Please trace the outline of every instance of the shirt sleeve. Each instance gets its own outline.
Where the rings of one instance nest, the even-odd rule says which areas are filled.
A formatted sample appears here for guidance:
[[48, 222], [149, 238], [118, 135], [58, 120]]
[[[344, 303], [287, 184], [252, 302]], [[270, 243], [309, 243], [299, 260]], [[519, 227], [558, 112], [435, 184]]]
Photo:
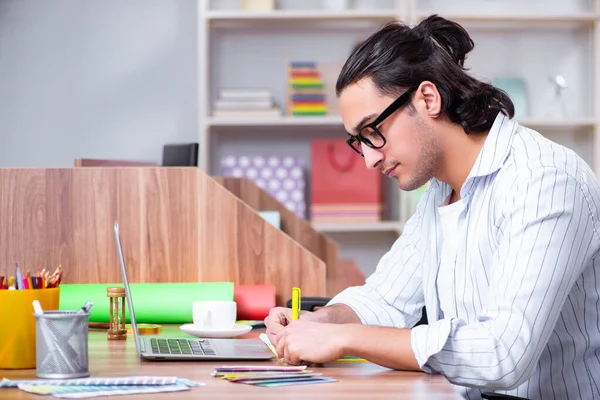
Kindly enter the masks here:
[[553, 331], [564, 303], [574, 284], [597, 251], [599, 242], [595, 225], [597, 213], [591, 209], [590, 196], [574, 177], [553, 168], [538, 167], [520, 174], [505, 201], [505, 215], [499, 222], [499, 246], [494, 257], [487, 301], [483, 309], [479, 310], [476, 321], [468, 323], [458, 318], [444, 319], [413, 328], [411, 332], [411, 345], [420, 367], [427, 372], [440, 373], [455, 384], [496, 389], [513, 389], [525, 381], [533, 371]]
[[364, 285], [347, 288], [332, 299], [327, 305], [342, 303], [352, 308], [363, 324], [403, 328], [407, 328], [413, 326], [420, 320], [424, 302], [422, 286], [421, 261], [416, 249], [424, 205], [430, 195], [429, 187], [419, 204], [415, 213], [407, 222], [400, 237], [396, 240], [391, 249], [381, 258], [374, 273], [367, 278]]

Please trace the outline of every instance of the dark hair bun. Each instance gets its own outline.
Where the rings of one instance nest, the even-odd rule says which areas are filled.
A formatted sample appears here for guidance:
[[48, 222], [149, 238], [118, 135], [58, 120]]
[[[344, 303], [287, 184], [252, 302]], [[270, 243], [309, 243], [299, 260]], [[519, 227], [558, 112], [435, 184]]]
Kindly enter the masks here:
[[474, 43], [467, 31], [462, 26], [455, 22], [448, 20], [437, 15], [431, 15], [413, 28], [413, 32], [425, 40], [432, 40], [434, 44], [442, 48], [459, 66], [463, 67], [468, 54], [474, 49]]

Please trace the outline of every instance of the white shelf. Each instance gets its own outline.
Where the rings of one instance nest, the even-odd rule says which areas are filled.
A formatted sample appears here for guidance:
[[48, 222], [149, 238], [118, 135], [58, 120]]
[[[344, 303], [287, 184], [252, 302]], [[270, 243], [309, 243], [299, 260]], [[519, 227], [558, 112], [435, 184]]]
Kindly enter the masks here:
[[[600, 175], [600, 141], [596, 139], [600, 129], [600, 79], [598, 74], [600, 63], [600, 0], [593, 0], [594, 11], [559, 13], [558, 3], [536, 1], [539, 5], [525, 13], [509, 7], [482, 5], [478, 11], [468, 3], [480, 5], [478, 1], [462, 1], [450, 4], [447, 0], [389, 0], [387, 9], [333, 11], [323, 10], [276, 10], [272, 12], [245, 12], [241, 10], [210, 10], [208, 0], [198, 0], [199, 44], [198, 62], [200, 73], [198, 82], [200, 143], [202, 168], [209, 170], [217, 147], [231, 153], [240, 152], [246, 140], [235, 143], [238, 137], [228, 138], [226, 133], [248, 133], [247, 141], [258, 131], [282, 131], [281, 139], [282, 155], [292, 132], [306, 133], [304, 140], [293, 136], [293, 142], [312, 139], [316, 135], [328, 136], [338, 130], [343, 137], [344, 128], [341, 117], [336, 115], [321, 117], [296, 117], [284, 115], [273, 117], [214, 117], [210, 116], [211, 94], [224, 85], [243, 87], [247, 82], [239, 78], [251, 79], [252, 73], [261, 74], [260, 85], [270, 85], [272, 72], [267, 62], [256, 62], [252, 57], [259, 53], [250, 46], [261, 46], [260, 40], [265, 40], [269, 56], [328, 58], [328, 49], [316, 46], [312, 57], [311, 41], [321, 41], [321, 31], [324, 44], [331, 39], [331, 46], [348, 50], [358, 42], [357, 26], [361, 31], [361, 38], [387, 21], [400, 20], [414, 24], [434, 13], [465, 25], [469, 32], [472, 28], [476, 43], [476, 51], [470, 61], [480, 68], [472, 71], [492, 76], [504, 73], [522, 74], [526, 78], [539, 78], [534, 74], [546, 74], [545, 66], [572, 77], [570, 81], [579, 94], [570, 96], [572, 110], [580, 110], [591, 117], [552, 121], [542, 117], [516, 118], [519, 123], [559, 141], [564, 137], [565, 142], [581, 150], [593, 160], [594, 171]], [[400, 220], [374, 223], [312, 223], [314, 229], [334, 236], [344, 250], [353, 255], [361, 267], [372, 268], [385, 247], [379, 237], [357, 243], [358, 235], [391, 237], [402, 233], [405, 220], [413, 209], [411, 196], [399, 196], [398, 207]], [[503, 54], [514, 51], [518, 58], [542, 56], [543, 62], [520, 62], [515, 65], [502, 59]], [[228, 59], [245, 74], [238, 76], [233, 71], [220, 70]], [[222, 57], [225, 53], [244, 54], [247, 47], [250, 64], [245, 65], [239, 57]], [[543, 85], [544, 76], [540, 76], [539, 82], [532, 82], [529, 89], [537, 93]], [[486, 57], [497, 52], [501, 57], [496, 63]], [[579, 45], [579, 38], [586, 40], [589, 34], [590, 46]], [[338, 27], [349, 28], [352, 37], [343, 39], [346, 32]], [[527, 36], [515, 32], [519, 27], [528, 30]], [[244, 45], [233, 46], [231, 41], [239, 38]], [[307, 35], [308, 42], [300, 42], [303, 30]], [[286, 81], [272, 82], [280, 88], [285, 85]], [[281, 39], [271, 41], [271, 35], [282, 35]], [[544, 108], [532, 107], [532, 112], [541, 112]], [[543, 41], [540, 48], [529, 46], [536, 46], [535, 40]], [[282, 40], [289, 36], [291, 48]], [[213, 34], [223, 40], [212, 42]], [[285, 1], [287, 6], [301, 2]], [[593, 139], [591, 150], [587, 134]], [[578, 4], [584, 0], [570, 0]], [[250, 28], [253, 34], [245, 36]], [[504, 3], [520, 3], [516, 0]]]
[[250, 126], [291, 126], [295, 127], [300, 126], [342, 126], [342, 120], [340, 116], [324, 116], [304, 117], [282, 116], [280, 117], [250, 117], [228, 118], [209, 118], [207, 122], [208, 126], [241, 126], [245, 127]]
[[[277, 126], [281, 127], [328, 126], [343, 126], [341, 116], [305, 117], [282, 116], [280, 117], [267, 117], [269, 118], [255, 117], [225, 118], [210, 118], [206, 121], [208, 126], [217, 127], [252, 127]], [[597, 122], [592, 118], [582, 118], [559, 120], [552, 121], [548, 119], [534, 118], [517, 119], [517, 121], [522, 125], [534, 129], [584, 129], [593, 128]]]
[[[401, 14], [396, 10], [349, 10], [339, 11], [317, 10], [278, 10], [270, 12], [247, 12], [236, 10], [214, 10], [206, 12], [206, 19], [210, 22], [226, 22], [231, 21], [238, 22], [242, 21], [251, 22], [290, 21], [326, 21], [330, 20], [345, 21], [386, 21], [398, 19]], [[435, 13], [460, 23], [559, 23], [581, 23], [592, 24], [600, 18], [599, 14], [595, 12], [581, 12], [561, 14], [521, 13], [501, 13], [487, 14], [453, 13], [418, 11], [415, 16], [417, 20], [422, 20]]]
[[559, 120], [532, 118], [524, 118], [517, 121], [522, 125], [535, 130], [550, 130], [563, 129], [567, 130], [588, 129], [594, 128], [596, 124], [596, 120], [592, 118], [582, 118]]
[[[453, 20], [460, 23], [520, 23], [582, 23], [591, 24], [598, 20], [600, 14], [593, 12], [583, 12], [564, 14], [549, 14], [527, 13], [512, 13], [508, 14], [504, 13], [489, 14], [447, 13], [439, 12], [440, 16]], [[434, 12], [419, 11], [416, 19], [421, 20], [426, 18]]]
[[209, 21], [217, 21], [221, 22], [236, 21], [263, 22], [284, 20], [285, 21], [295, 20], [308, 21], [336, 20], [367, 21], [383, 21], [396, 19], [398, 16], [398, 12], [394, 10], [352, 10], [338, 11], [316, 10], [277, 10], [270, 12], [255, 12], [233, 11], [211, 11], [207, 12], [206, 17]]
[[404, 224], [398, 221], [381, 221], [383, 222], [365, 223], [313, 223], [312, 225], [316, 231], [331, 233], [347, 233], [354, 232], [358, 233], [363, 232], [395, 232], [401, 234]]

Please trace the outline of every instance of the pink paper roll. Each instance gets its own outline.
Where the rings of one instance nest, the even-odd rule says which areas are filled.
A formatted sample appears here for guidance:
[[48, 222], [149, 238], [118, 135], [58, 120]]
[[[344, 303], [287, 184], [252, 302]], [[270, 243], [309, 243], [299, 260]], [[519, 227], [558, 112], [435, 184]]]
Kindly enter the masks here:
[[276, 292], [274, 285], [234, 285], [234, 300], [237, 304], [237, 320], [262, 320], [267, 317], [271, 308], [275, 307], [276, 302], [275, 298]]

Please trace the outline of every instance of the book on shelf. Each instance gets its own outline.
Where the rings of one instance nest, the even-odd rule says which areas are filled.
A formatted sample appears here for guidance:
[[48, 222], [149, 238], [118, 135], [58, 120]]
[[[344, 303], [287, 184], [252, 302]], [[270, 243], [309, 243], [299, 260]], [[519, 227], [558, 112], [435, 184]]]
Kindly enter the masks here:
[[217, 118], [256, 117], [268, 118], [271, 117], [277, 117], [282, 115], [281, 109], [274, 104], [273, 97], [271, 91], [267, 89], [228, 88], [220, 90], [219, 97], [215, 102], [212, 116]]
[[218, 99], [215, 103], [215, 109], [222, 110], [229, 110], [246, 109], [250, 110], [259, 109], [269, 109], [274, 107], [273, 101], [271, 99], [267, 100], [255, 100], [251, 101], [243, 100], [234, 100]]
[[282, 113], [281, 109], [277, 107], [274, 107], [270, 109], [240, 110], [242, 109], [221, 110], [217, 110], [213, 111], [212, 116], [217, 118], [252, 117], [260, 117], [264, 118], [277, 117], [281, 117]]
[[225, 100], [241, 101], [248, 100], [267, 100], [267, 101], [272, 99], [272, 92], [268, 89], [241, 88], [226, 88], [219, 91], [219, 98]]
[[365, 224], [380, 223], [384, 221], [378, 216], [349, 216], [343, 215], [322, 217], [311, 215], [311, 223], [322, 224], [335, 224], [339, 225], [348, 224]]
[[325, 84], [318, 67], [318, 63], [310, 61], [291, 61], [288, 67], [288, 114], [292, 116], [324, 116], [328, 114], [328, 108], [327, 99], [325, 91]]

